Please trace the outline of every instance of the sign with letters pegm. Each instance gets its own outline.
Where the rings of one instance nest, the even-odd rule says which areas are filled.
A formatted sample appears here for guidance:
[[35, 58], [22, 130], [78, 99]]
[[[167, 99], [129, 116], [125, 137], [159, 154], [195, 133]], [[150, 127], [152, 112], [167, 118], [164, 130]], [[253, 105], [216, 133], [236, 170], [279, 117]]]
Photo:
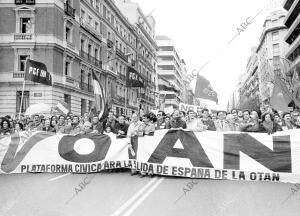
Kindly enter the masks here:
[[52, 86], [52, 78], [51, 74], [47, 71], [47, 68], [45, 64], [40, 62], [35, 61], [28, 59], [27, 59], [26, 63], [25, 80], [29, 80], [33, 82], [39, 83]]
[[180, 130], [156, 130], [153, 136], [136, 137], [132, 139], [132, 144], [136, 154], [128, 150], [128, 139], [118, 139], [114, 136], [93, 134], [85, 135], [65, 135], [42, 132], [23, 132], [9, 136], [0, 136], [0, 145], [2, 149], [0, 153], [0, 173], [61, 173], [82, 173], [99, 172], [104, 169], [131, 168], [139, 171], [161, 175], [196, 178], [240, 180], [282, 182], [299, 182], [300, 176], [300, 135], [299, 130], [294, 130], [279, 132], [274, 135], [270, 135], [259, 133], [221, 132], [211, 131], [197, 132]]

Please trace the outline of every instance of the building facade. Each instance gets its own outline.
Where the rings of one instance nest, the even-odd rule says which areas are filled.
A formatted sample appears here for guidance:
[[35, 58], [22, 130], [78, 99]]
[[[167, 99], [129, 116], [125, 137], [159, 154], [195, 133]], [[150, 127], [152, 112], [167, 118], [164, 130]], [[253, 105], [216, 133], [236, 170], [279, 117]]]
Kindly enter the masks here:
[[185, 66], [182, 66], [182, 60], [179, 56], [173, 41], [169, 37], [165, 36], [156, 36], [156, 40], [158, 45], [159, 50], [157, 54], [158, 61], [157, 66], [157, 72], [161, 77], [170, 82], [172, 88], [167, 89], [164, 85], [162, 80], [158, 80], [158, 85], [160, 93], [160, 100], [164, 102], [166, 107], [171, 106], [174, 108], [178, 108], [180, 102], [183, 102], [184, 82], [184, 75], [185, 77], [184, 70]]
[[260, 38], [258, 46], [256, 52], [258, 56], [258, 74], [260, 90], [260, 97], [261, 101], [268, 100], [271, 96], [274, 85], [272, 82], [273, 80], [273, 73], [274, 65], [281, 61], [282, 58], [284, 58], [288, 45], [285, 41], [284, 38], [287, 32], [287, 28], [284, 24], [285, 16], [286, 16], [286, 12], [282, 10], [277, 10], [279, 11], [274, 11], [265, 19], [263, 27], [264, 28]]
[[[28, 0], [20, 1], [6, 0], [0, 2], [0, 21], [1, 25], [0, 34], [0, 115], [13, 115], [19, 112], [26, 59], [28, 58], [45, 63], [48, 71], [53, 75], [53, 86], [46, 86], [28, 81], [25, 86], [23, 105], [20, 111], [24, 112], [29, 105], [42, 102], [53, 105], [60, 101], [66, 102], [71, 112], [79, 115], [89, 111], [93, 105], [94, 100], [92, 76], [93, 70], [98, 75], [106, 91], [106, 97], [112, 104], [113, 111], [117, 114], [130, 114], [139, 109], [142, 89], [126, 88], [125, 81], [127, 66], [131, 66], [138, 70], [138, 41], [142, 40], [135, 26], [131, 24], [112, 0], [95, 0], [90, 1], [84, 0], [77, 1], [73, 0], [64, 0], [40, 1]], [[151, 101], [146, 100], [147, 104], [155, 106]], [[156, 86], [150, 82], [146, 86]]]
[[157, 87], [157, 74], [156, 72], [157, 58], [156, 54], [158, 50], [157, 44], [155, 40], [155, 27], [156, 23], [154, 18], [151, 14], [149, 15], [145, 15], [142, 10], [138, 3], [134, 2], [130, 0], [114, 0], [115, 3], [120, 10], [128, 19], [128, 20], [134, 28], [137, 33], [137, 52], [136, 65], [138, 72], [140, 72], [145, 79], [147, 84], [146, 88], [140, 89], [139, 100], [142, 109], [147, 112], [157, 107], [157, 98], [158, 94]]
[[[256, 53], [256, 47], [251, 48], [251, 55], [248, 59], [246, 67], [246, 72], [244, 73], [239, 77], [238, 100], [239, 105], [243, 104], [246, 100], [252, 99], [259, 98], [259, 87], [258, 66], [258, 57]], [[235, 103], [235, 98], [234, 94], [232, 99]], [[234, 104], [231, 106], [235, 106], [235, 104]]]
[[283, 5], [285, 10], [287, 10], [287, 14], [284, 20], [284, 24], [288, 29], [284, 38], [287, 44], [288, 44], [288, 48], [285, 54], [285, 56], [291, 63], [291, 70], [295, 70], [296, 74], [298, 74], [298, 79], [300, 79], [300, 26], [300, 0], [285, 0]]

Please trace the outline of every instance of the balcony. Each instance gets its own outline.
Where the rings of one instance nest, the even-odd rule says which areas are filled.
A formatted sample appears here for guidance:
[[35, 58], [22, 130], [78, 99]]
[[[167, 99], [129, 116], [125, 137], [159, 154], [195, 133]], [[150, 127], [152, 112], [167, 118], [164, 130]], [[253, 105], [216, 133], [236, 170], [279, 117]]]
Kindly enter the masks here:
[[80, 89], [85, 91], [92, 92], [93, 92], [93, 86], [83, 82], [80, 82]]
[[126, 62], [128, 62], [128, 58], [120, 49], [116, 48], [116, 54], [120, 57]]
[[29, 41], [33, 39], [33, 34], [31, 33], [18, 33], [14, 34], [14, 40], [17, 41]]
[[109, 48], [113, 48], [114, 44], [114, 42], [109, 39], [107, 39], [107, 47]]
[[87, 53], [81, 50], [80, 51], [80, 56], [91, 63], [98, 67], [100, 67], [102, 70], [102, 61], [99, 60]]
[[64, 5], [64, 9], [65, 13], [73, 18], [75, 18], [75, 9], [70, 6], [72, 5], [68, 4], [65, 3]]
[[80, 89], [80, 86], [79, 82], [72, 77], [68, 76], [65, 76], [61, 74], [58, 74], [54, 73], [52, 77], [53, 80], [53, 84], [59, 85], [63, 85], [65, 87], [70, 87], [78, 89]]
[[23, 79], [25, 76], [25, 72], [14, 72], [13, 74], [13, 78], [19, 79]]
[[119, 74], [119, 78], [124, 81], [126, 81], [126, 76], [122, 74]]

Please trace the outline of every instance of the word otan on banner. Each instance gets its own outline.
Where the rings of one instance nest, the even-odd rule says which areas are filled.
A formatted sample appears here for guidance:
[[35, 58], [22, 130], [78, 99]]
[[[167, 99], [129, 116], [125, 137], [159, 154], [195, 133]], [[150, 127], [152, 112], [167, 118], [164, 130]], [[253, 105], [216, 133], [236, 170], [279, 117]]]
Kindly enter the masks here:
[[270, 135], [258, 133], [220, 132], [211, 131], [195, 132], [184, 130], [157, 130], [153, 136], [136, 137], [132, 138], [135, 154], [128, 149], [128, 139], [117, 139], [113, 136], [92, 134], [86, 135], [70, 135], [54, 134], [43, 132], [34, 132], [29, 136], [25, 137], [21, 134], [0, 137], [0, 146], [4, 150], [0, 152], [0, 173], [96, 173], [102, 170], [124, 168], [134, 169], [138, 171], [160, 175], [194, 178], [215, 179], [281, 182], [299, 182], [300, 176], [300, 161], [296, 158], [300, 158], [300, 130], [294, 130], [279, 132], [275, 135]]

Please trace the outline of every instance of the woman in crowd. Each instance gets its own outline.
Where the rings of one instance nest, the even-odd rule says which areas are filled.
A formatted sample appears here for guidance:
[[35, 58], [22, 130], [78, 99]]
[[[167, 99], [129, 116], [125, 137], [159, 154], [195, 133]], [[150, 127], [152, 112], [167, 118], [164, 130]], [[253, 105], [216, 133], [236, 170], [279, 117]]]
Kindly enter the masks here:
[[24, 127], [23, 129], [23, 124], [20, 122], [18, 122], [15, 124], [14, 133], [18, 133], [22, 131], [23, 131]]
[[261, 128], [260, 132], [271, 134], [272, 134], [278, 131], [282, 131], [282, 129], [280, 125], [278, 123], [274, 122], [274, 119], [273, 114], [267, 112], [262, 115], [262, 119]]
[[0, 135], [10, 135], [11, 133], [11, 126], [9, 120], [5, 119], [3, 119], [1, 123]]
[[167, 130], [168, 129], [175, 128], [179, 128], [186, 129], [187, 127], [186, 122], [182, 120], [182, 116], [181, 118], [180, 115], [179, 110], [175, 110], [173, 113], [172, 117], [174, 118], [166, 125]]

